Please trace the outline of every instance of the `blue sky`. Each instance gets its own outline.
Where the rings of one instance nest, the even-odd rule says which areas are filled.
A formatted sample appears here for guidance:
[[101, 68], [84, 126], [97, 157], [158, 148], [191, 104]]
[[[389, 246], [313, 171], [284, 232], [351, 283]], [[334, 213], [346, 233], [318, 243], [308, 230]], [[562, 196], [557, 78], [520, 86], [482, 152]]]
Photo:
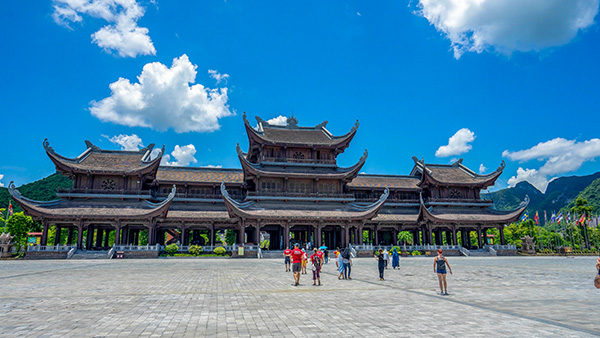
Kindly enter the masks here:
[[361, 127], [351, 145], [339, 158], [340, 166], [355, 164], [365, 149], [370, 150], [364, 173], [408, 174], [413, 166], [412, 155], [433, 163], [448, 163], [460, 157], [472, 170], [490, 173], [505, 159], [507, 166], [496, 188], [527, 180], [543, 190], [552, 177], [589, 174], [600, 171], [599, 109], [600, 47], [597, 0], [530, 0], [525, 6], [514, 0], [460, 1], [454, 0], [290, 2], [260, 1], [199, 1], [69, 0], [41, 1], [9, 0], [0, 12], [0, 104], [3, 126], [0, 136], [4, 148], [0, 168], [1, 182], [5, 187], [12, 179], [19, 185], [50, 175], [55, 169], [41, 146], [45, 137], [61, 155], [76, 157], [85, 149], [84, 140], [88, 139], [102, 148], [117, 149], [151, 143], [166, 144], [167, 164], [177, 165], [239, 167], [234, 144], [248, 147], [242, 120], [244, 110], [253, 122], [256, 115], [268, 119], [294, 114], [302, 125], [314, 125], [328, 119], [328, 129], [335, 134], [345, 134], [358, 118]]

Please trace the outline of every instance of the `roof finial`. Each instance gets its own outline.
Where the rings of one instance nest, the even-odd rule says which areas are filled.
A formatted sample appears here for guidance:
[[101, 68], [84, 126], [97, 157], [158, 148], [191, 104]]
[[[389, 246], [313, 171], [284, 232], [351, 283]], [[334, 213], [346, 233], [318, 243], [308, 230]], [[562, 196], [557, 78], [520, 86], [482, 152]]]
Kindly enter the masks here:
[[287, 126], [290, 128], [297, 128], [298, 126], [298, 121], [296, 117], [295, 118], [293, 114], [291, 116], [287, 118]]

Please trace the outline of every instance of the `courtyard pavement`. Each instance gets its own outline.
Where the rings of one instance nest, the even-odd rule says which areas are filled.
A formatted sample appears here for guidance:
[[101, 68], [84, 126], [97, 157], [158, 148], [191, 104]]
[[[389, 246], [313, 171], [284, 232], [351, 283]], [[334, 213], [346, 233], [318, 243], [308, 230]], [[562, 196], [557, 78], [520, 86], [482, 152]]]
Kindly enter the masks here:
[[401, 259], [401, 270], [387, 269], [384, 282], [378, 280], [376, 260], [367, 258], [355, 259], [351, 280], [338, 280], [334, 262], [325, 265], [321, 287], [313, 287], [310, 275], [302, 275], [300, 287], [292, 287], [292, 273], [286, 273], [281, 259], [186, 259], [51, 261], [0, 261], [0, 337], [250, 337], [437, 337], [577, 337], [600, 336], [600, 290], [594, 289], [595, 257], [449, 257], [455, 275], [448, 275], [450, 296], [438, 295], [437, 277], [433, 272], [433, 258], [412, 257]]

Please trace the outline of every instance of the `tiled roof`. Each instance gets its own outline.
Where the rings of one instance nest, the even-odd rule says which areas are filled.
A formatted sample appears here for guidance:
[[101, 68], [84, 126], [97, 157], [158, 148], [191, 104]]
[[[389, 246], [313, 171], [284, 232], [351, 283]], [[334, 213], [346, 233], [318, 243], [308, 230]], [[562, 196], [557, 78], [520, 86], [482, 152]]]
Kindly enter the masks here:
[[243, 183], [243, 171], [238, 169], [201, 168], [187, 168], [165, 167], [159, 167], [156, 178], [158, 181], [177, 182], [213, 183], [220, 184], [221, 182], [230, 183]]
[[473, 175], [463, 168], [458, 166], [454, 167], [453, 166], [449, 166], [427, 165], [427, 169], [429, 169], [432, 177], [436, 180], [441, 182], [460, 183], [471, 183], [473, 184], [485, 182], [489, 180], [489, 177], [484, 177], [477, 175]]
[[433, 207], [426, 210], [425, 214], [431, 215], [436, 219], [440, 221], [454, 222], [475, 223], [481, 222], [488, 223], [507, 223], [517, 220], [524, 211], [526, 206], [519, 209], [511, 211], [500, 211], [489, 208], [450, 207]]
[[81, 160], [81, 162], [72, 164], [71, 166], [81, 169], [89, 169], [96, 170], [100, 169], [117, 170], [124, 170], [133, 171], [144, 166], [141, 165], [144, 154], [137, 152], [133, 153], [127, 152], [107, 152], [109, 153], [91, 152], [90, 154]]
[[340, 142], [339, 140], [330, 138], [323, 130], [307, 129], [297, 129], [275, 128], [264, 128], [263, 137], [268, 140], [274, 143], [287, 143], [311, 145], [315, 144], [326, 145], [332, 145]]
[[353, 181], [348, 184], [349, 187], [365, 187], [382, 188], [387, 187], [391, 189], [413, 189], [418, 190], [419, 188], [417, 185], [420, 180], [418, 177], [403, 176], [385, 175], [375, 175], [359, 174]]

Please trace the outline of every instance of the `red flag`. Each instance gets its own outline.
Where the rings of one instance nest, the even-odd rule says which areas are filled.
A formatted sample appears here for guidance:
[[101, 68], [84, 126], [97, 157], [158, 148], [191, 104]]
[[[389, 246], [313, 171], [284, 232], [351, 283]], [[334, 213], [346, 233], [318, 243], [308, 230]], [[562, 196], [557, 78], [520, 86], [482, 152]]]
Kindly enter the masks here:
[[585, 214], [584, 212], [581, 217], [578, 221], [579, 224], [583, 226], [586, 219]]
[[13, 216], [13, 208], [11, 203], [9, 200], [8, 212], [10, 216]]
[[537, 210], [534, 218], [536, 226], [537, 225], [539, 225], [539, 218]]

